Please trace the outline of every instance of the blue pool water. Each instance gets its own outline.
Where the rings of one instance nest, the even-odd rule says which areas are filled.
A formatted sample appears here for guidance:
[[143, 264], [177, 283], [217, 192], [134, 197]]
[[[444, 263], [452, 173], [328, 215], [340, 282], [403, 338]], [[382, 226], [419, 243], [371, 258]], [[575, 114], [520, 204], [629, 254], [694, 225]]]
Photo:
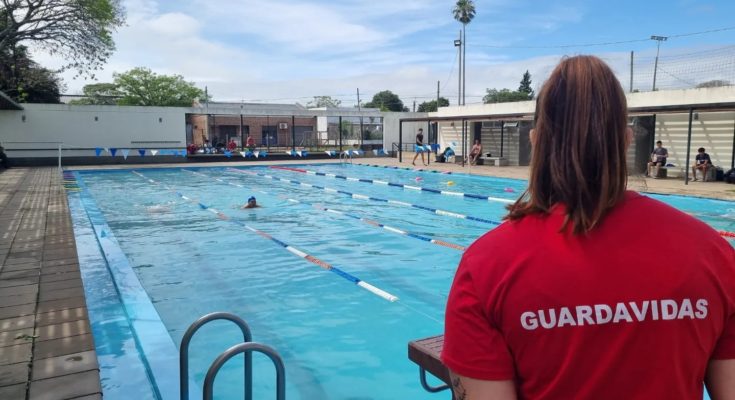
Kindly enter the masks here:
[[[442, 333], [446, 297], [462, 251], [390, 231], [335, 212], [343, 212], [428, 238], [466, 247], [495, 225], [437, 214], [433, 208], [498, 222], [504, 213], [504, 199], [512, 200], [525, 188], [525, 181], [387, 169], [356, 165], [322, 164], [295, 167], [329, 174], [492, 196], [492, 201], [444, 195], [264, 167], [226, 168], [147, 169], [132, 171], [77, 172], [83, 190], [69, 195], [106, 398], [171, 398], [177, 377], [176, 350], [187, 327], [200, 316], [213, 311], [229, 311], [249, 322], [255, 340], [277, 348], [286, 363], [288, 399], [412, 399], [448, 397], [425, 393], [418, 383], [418, 368], [406, 358], [408, 341]], [[223, 321], [202, 327], [191, 346], [192, 393], [198, 390], [209, 365], [219, 353], [239, 341], [238, 331]], [[675, 196], [652, 196], [694, 215], [720, 230], [735, 231], [735, 203]], [[258, 229], [400, 299], [393, 303], [290, 252], [282, 246], [245, 228]], [[242, 399], [242, 358], [235, 358], [219, 373], [214, 390], [218, 399]], [[272, 398], [275, 384], [274, 370], [265, 357], [255, 355], [254, 398]], [[239, 208], [253, 194], [264, 207], [246, 211]], [[312, 187], [257, 176], [253, 172], [281, 179], [297, 180]], [[389, 202], [354, 198], [349, 194], [363, 195]], [[409, 203], [432, 210], [409, 207], [394, 202]], [[213, 208], [230, 219], [214, 214]]]

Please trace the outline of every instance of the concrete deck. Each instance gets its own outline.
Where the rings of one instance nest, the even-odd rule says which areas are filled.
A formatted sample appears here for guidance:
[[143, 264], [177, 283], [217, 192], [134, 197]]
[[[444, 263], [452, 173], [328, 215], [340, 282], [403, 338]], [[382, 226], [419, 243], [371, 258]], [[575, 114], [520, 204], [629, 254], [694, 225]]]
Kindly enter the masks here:
[[26, 400], [101, 399], [101, 388], [97, 360], [86, 309], [86, 305], [69, 211], [61, 179], [56, 168], [15, 168], [0, 172], [0, 400]]

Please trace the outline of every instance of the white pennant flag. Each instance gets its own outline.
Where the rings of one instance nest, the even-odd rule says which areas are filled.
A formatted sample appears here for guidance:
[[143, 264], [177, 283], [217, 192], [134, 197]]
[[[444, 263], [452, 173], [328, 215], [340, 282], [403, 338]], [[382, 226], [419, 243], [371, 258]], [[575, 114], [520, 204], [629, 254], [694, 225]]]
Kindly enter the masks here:
[[106, 153], [110, 153], [110, 152], [109, 148], [105, 147], [104, 150]]
[[258, 158], [260, 153], [259, 151], [255, 151], [254, 154], [256, 158]]
[[129, 156], [129, 151], [131, 150], [127, 149], [122, 149], [121, 151], [123, 155], [124, 159], [127, 159], [128, 154]]
[[159, 150], [150, 150], [152, 155], [154, 156], [158, 154]]

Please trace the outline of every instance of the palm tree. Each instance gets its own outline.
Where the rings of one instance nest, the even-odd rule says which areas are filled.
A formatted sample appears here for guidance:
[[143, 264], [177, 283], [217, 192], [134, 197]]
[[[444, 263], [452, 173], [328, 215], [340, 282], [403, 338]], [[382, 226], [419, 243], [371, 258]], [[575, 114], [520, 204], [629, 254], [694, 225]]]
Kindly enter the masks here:
[[462, 29], [462, 36], [461, 40], [462, 48], [462, 77], [463, 83], [462, 104], [465, 105], [465, 97], [464, 88], [466, 81], [465, 72], [466, 58], [465, 60], [466, 50], [466, 33], [465, 35], [466, 25], [470, 23], [475, 16], [476, 11], [474, 1], [472, 0], [457, 0], [457, 1], [453, 10], [453, 15], [455, 19], [463, 24]]

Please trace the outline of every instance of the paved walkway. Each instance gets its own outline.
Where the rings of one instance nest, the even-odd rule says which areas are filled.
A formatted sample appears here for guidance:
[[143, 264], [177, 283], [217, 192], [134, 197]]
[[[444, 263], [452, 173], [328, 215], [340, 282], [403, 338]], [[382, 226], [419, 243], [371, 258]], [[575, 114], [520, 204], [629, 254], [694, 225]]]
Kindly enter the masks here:
[[0, 172], [0, 400], [24, 400], [101, 399], [101, 388], [97, 361], [89, 323], [71, 221], [66, 196], [56, 168], [15, 168]]

